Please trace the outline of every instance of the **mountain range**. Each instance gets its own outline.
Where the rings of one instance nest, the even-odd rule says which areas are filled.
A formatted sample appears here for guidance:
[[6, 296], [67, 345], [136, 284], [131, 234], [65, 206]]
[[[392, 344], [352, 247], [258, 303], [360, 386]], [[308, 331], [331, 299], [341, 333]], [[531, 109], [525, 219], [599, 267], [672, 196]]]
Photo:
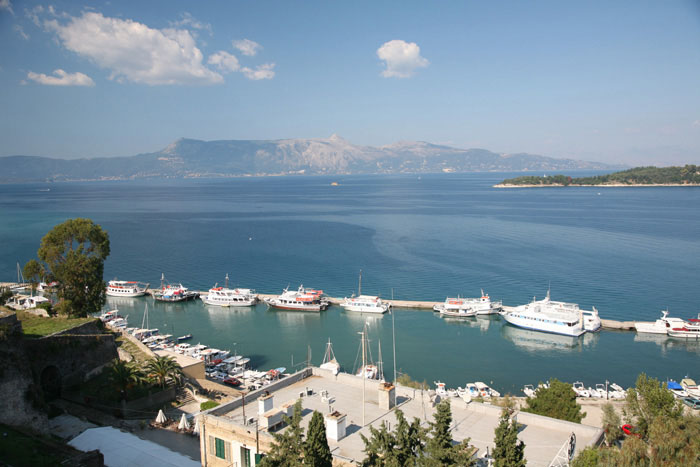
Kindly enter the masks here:
[[524, 153], [510, 154], [499, 154], [483, 149], [462, 149], [422, 142], [401, 142], [379, 147], [355, 145], [334, 134], [327, 139], [239, 140], [204, 141], [191, 139], [179, 139], [160, 151], [124, 157], [106, 157], [79, 159], [63, 159], [34, 156], [12, 156], [0, 157], [0, 182], [92, 180], [111, 180], [155, 177], [162, 178], [225, 177], [304, 174], [309, 175], [332, 174], [371, 174], [499, 171], [504, 172], [594, 169], [612, 169], [621, 167], [601, 163], [548, 157]]

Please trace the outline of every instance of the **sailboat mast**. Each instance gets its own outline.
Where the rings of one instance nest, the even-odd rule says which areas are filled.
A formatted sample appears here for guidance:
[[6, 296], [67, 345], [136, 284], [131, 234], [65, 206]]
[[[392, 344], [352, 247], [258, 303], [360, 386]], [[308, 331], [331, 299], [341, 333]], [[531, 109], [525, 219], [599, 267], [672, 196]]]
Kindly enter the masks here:
[[362, 426], [365, 427], [365, 391], [366, 369], [365, 342], [366, 324], [361, 333], [362, 345], [362, 370], [361, 375], [363, 383], [363, 393], [362, 414]]
[[383, 371], [383, 365], [381, 347], [381, 340], [379, 340], [378, 343], [378, 363], [377, 367], [378, 371], [378, 379], [380, 380], [384, 380]]
[[225, 277], [225, 288], [228, 289], [229, 277], [228, 272]]
[[164, 273], [162, 273], [161, 276], [161, 290], [164, 289], [165, 286], [164, 285], [165, 280], [164, 275]]
[[362, 275], [362, 271], [360, 268], [359, 277], [358, 292], [358, 296], [362, 295], [361, 294], [361, 289]]

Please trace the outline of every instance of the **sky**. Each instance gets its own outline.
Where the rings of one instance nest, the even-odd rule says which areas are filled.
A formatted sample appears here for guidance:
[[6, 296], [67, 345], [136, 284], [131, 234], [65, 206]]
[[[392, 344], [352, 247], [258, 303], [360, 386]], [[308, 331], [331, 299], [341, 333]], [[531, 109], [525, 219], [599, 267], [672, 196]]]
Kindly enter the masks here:
[[463, 148], [484, 148], [500, 153], [526, 152], [548, 156], [634, 165], [700, 164], [700, 0], [563, 2], [559, 1], [266, 1], [262, 0], [35, 2], [0, 0], [0, 155], [37, 155], [65, 158], [121, 156], [157, 151], [181, 137], [206, 140], [247, 139], [325, 138], [336, 134], [355, 144], [379, 146], [400, 141], [423, 141]]

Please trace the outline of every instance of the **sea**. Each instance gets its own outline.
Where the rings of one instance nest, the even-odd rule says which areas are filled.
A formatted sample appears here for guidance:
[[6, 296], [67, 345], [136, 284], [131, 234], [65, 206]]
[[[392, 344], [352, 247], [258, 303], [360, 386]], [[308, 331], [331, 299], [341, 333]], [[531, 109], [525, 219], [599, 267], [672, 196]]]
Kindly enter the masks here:
[[[482, 290], [510, 307], [543, 298], [549, 289], [553, 300], [578, 303], [584, 310], [595, 306], [603, 319], [654, 321], [667, 308], [673, 317], [694, 318], [700, 311], [700, 189], [693, 187], [606, 187], [492, 188], [511, 173], [256, 177], [221, 179], [153, 180], [14, 184], [0, 185], [0, 281], [16, 281], [18, 266], [35, 257], [42, 237], [55, 225], [74, 217], [89, 217], [110, 233], [111, 253], [105, 264], [105, 279], [136, 280], [159, 286], [161, 277], [199, 291], [223, 284], [228, 273], [230, 284], [272, 294], [301, 285], [323, 289], [329, 296], [342, 297], [356, 293], [361, 269], [362, 292], [388, 299], [443, 301], [447, 296], [478, 297]], [[320, 365], [328, 340], [345, 372], [358, 368], [360, 333], [366, 325], [373, 360], [382, 362], [386, 379], [402, 373], [431, 385], [440, 380], [452, 388], [480, 380], [505, 393], [520, 395], [521, 386], [555, 378], [590, 386], [608, 381], [631, 387], [641, 371], [662, 380], [689, 377], [700, 379], [700, 344], [626, 331], [607, 331], [570, 338], [514, 328], [496, 316], [448, 320], [431, 311], [402, 309], [378, 317], [352, 313], [335, 306], [320, 314], [269, 310], [263, 305], [247, 308], [218, 308], [204, 305], [200, 300], [182, 304], [164, 304], [144, 298], [109, 299], [106, 308], [118, 308], [132, 326], [140, 326], [147, 308], [149, 325], [176, 336], [191, 333], [195, 342], [250, 357], [254, 368], [297, 370], [308, 360]]]

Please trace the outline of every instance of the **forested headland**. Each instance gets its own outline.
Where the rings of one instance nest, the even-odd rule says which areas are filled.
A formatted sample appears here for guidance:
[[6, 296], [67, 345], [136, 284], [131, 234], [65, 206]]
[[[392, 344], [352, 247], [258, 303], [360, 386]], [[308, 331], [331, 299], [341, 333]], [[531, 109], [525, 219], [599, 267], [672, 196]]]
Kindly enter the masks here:
[[677, 166], [667, 167], [640, 167], [609, 174], [586, 177], [573, 178], [565, 175], [523, 176], [505, 180], [495, 187], [515, 187], [562, 186], [640, 186], [663, 185], [673, 186], [692, 185], [700, 185], [700, 167], [695, 165], [686, 165], [682, 167]]

